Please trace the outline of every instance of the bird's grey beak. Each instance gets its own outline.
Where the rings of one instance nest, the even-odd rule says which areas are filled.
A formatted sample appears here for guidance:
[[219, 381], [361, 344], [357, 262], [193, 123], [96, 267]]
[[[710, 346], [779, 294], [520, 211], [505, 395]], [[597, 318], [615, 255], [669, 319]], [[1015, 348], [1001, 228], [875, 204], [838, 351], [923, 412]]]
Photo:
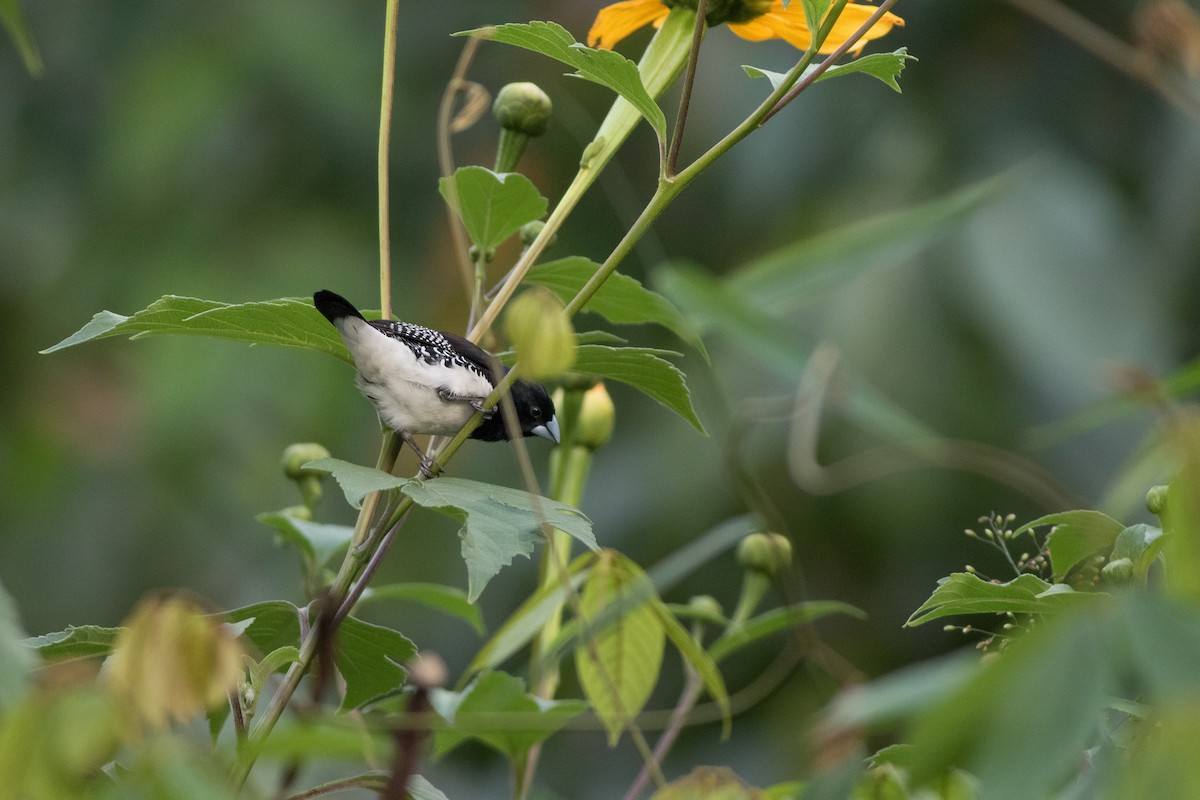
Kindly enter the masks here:
[[545, 438], [557, 444], [560, 442], [560, 431], [556, 416], [553, 416], [550, 421], [543, 425], [540, 425], [532, 429], [531, 433], [538, 436]]

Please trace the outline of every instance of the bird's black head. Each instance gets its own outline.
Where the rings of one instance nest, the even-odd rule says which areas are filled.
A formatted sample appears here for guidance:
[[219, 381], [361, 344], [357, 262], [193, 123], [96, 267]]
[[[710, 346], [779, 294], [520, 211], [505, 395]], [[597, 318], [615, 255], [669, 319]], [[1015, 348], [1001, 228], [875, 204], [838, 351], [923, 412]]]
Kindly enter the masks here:
[[[559, 430], [553, 401], [544, 387], [518, 380], [513, 385], [510, 391], [522, 432], [524, 436], [540, 436], [548, 439], [555, 443], [559, 443]], [[482, 422], [471, 434], [471, 438], [487, 441], [499, 441], [509, 439], [501, 410], [496, 408], [496, 412]]]

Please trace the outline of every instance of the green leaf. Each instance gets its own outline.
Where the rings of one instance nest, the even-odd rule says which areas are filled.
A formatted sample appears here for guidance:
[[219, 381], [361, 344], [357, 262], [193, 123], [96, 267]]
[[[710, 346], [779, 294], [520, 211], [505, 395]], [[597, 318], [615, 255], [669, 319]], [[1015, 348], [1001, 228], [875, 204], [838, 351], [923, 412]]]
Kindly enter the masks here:
[[47, 354], [82, 343], [112, 336], [128, 336], [135, 339], [150, 335], [171, 334], [204, 336], [257, 344], [267, 344], [313, 350], [333, 355], [349, 363], [354, 363], [336, 330], [314, 309], [310, 300], [293, 298], [235, 304], [171, 295], [166, 295], [130, 317], [107, 311], [98, 312], [90, 322], [74, 334], [41, 352]]
[[395, 630], [365, 622], [353, 617], [346, 617], [337, 630], [334, 661], [346, 684], [341, 710], [350, 710], [402, 689], [407, 673], [404, 665], [416, 655], [417, 649], [413, 642]]
[[901, 48], [891, 53], [878, 53], [865, 55], [849, 62], [831, 67], [817, 79], [817, 82], [850, 74], [862, 73], [876, 78], [898, 93], [902, 92], [897, 79], [905, 67], [907, 61], [917, 61], [915, 57], [908, 54], [907, 48]]
[[937, 238], [997, 197], [1013, 180], [1013, 173], [1001, 173], [961, 188], [927, 202], [896, 211], [887, 212], [816, 235], [766, 254], [736, 269], [723, 283], [736, 297], [759, 313], [764, 310], [774, 314], [793, 314], [797, 309], [820, 300], [824, 294], [867, 272], [905, 263]]
[[976, 674], [979, 661], [973, 654], [955, 654], [910, 665], [865, 684], [853, 686], [840, 692], [833, 700], [815, 730], [822, 739], [836, 741], [863, 731], [876, 732], [907, 720], [939, 703], [947, 694], [966, 684]]
[[705, 687], [721, 709], [723, 721], [723, 738], [728, 738], [731, 728], [731, 709], [727, 690], [722, 676], [716, 665], [716, 661], [675, 617], [661, 600], [655, 597], [650, 606], [657, 617], [662, 630], [671, 641], [689, 666], [700, 678]]
[[44, 661], [52, 663], [101, 656], [106, 656], [110, 653], [118, 635], [122, 629], [118, 627], [103, 627], [91, 625], [83, 626], [68, 626], [65, 630], [26, 639], [23, 643], [29, 647], [35, 649]]
[[281, 511], [279, 512], [265, 512], [255, 516], [256, 520], [276, 530], [283, 542], [297, 547], [308, 560], [318, 569], [326, 565], [329, 560], [348, 545], [353, 535], [353, 528], [349, 526], [319, 523], [308, 520]]
[[21, 56], [27, 71], [36, 77], [41, 75], [43, 71], [43, 64], [35, 42], [25, 25], [20, 6], [19, 0], [0, 0], [0, 21], [4, 26]]
[[1153, 592], [1131, 592], [1122, 597], [1116, 622], [1122, 635], [1120, 655], [1128, 658], [1137, 681], [1131, 694], [1160, 708], [1176, 704], [1182, 699], [1200, 697], [1200, 677], [1195, 666], [1200, 662], [1200, 621], [1193, 606], [1176, 604]]
[[439, 179], [439, 190], [446, 202], [456, 211], [463, 223], [473, 244], [484, 251], [490, 251], [504, 242], [526, 223], [539, 219], [546, 213], [548, 203], [529, 179], [518, 173], [498, 174], [481, 166], [468, 166], [457, 169], [452, 177]]
[[298, 648], [290, 646], [286, 646], [277, 649], [265, 655], [261, 661], [257, 663], [256, 669], [260, 677], [264, 678], [276, 672], [283, 672], [299, 659], [300, 655]]
[[[843, 64], [833, 66], [824, 71], [813, 83], [818, 83], [828, 79], [858, 73], [862, 73], [876, 78], [897, 92], [902, 92], [897, 80], [906, 65], [907, 61], [917, 61], [915, 57], [908, 54], [907, 48], [901, 48], [891, 53], [879, 53], [866, 55]], [[769, 80], [773, 89], [778, 89], [786, 77], [786, 73], [775, 72], [744, 64], [742, 69], [751, 77], [761, 77]], [[811, 67], [804, 72], [806, 76], [817, 67]]]
[[612, 89], [631, 103], [648, 121], [661, 141], [665, 136], [666, 121], [664, 114], [645, 89], [635, 63], [613, 51], [592, 49], [576, 42], [567, 30], [553, 22], [534, 21], [529, 23], [516, 23], [476, 29], [455, 34], [487, 38], [540, 53], [576, 69], [579, 76]]
[[1015, 537], [1030, 530], [1048, 525], [1054, 526], [1047, 538], [1046, 545], [1050, 557], [1055, 580], [1061, 581], [1072, 569], [1092, 556], [1111, 547], [1124, 525], [1100, 512], [1091, 510], [1075, 510], [1044, 516], [1023, 525], [1013, 533]]
[[[718, 327], [747, 354], [790, 380], [803, 373], [809, 361], [810, 347], [782, 325], [755, 307], [739, 293], [698, 269], [677, 264], [656, 271], [656, 281], [665, 292], [704, 326]], [[838, 368], [838, 379], [846, 394], [841, 410], [851, 421], [867, 430], [901, 442], [918, 452], [936, 451], [938, 435], [873, 387], [851, 367], [843, 363]]]
[[1006, 583], [990, 583], [971, 573], [955, 573], [939, 581], [938, 587], [927, 601], [911, 615], [905, 626], [912, 627], [946, 616], [985, 613], [1001, 614], [1010, 613], [1049, 614], [1060, 610], [1068, 604], [1096, 597], [1090, 594], [1070, 591], [1070, 587], [1060, 584], [1054, 586], [1031, 574], [1024, 574]]
[[464, 679], [485, 669], [494, 669], [533, 639], [540, 631], [550, 617], [554, 615], [579, 588], [587, 578], [596, 558], [595, 553], [585, 553], [572, 561], [567, 570], [570, 579], [567, 584], [557, 583], [541, 587], [523, 603], [500, 627], [489, 641], [479, 651], [464, 672]]
[[1156, 527], [1140, 523], [1123, 529], [1114, 542], [1112, 551], [1109, 557], [1110, 562], [1126, 558], [1133, 562], [1135, 575], [1139, 581], [1144, 583], [1147, 574], [1151, 566], [1160, 553], [1165, 543], [1162, 530]]
[[418, 603], [454, 616], [466, 622], [477, 632], [482, 635], [485, 631], [483, 619], [479, 609], [468, 600], [466, 594], [457, 588], [438, 584], [409, 582], [368, 588], [362, 595], [360, 603], [382, 600], [402, 600]]
[[702, 433], [706, 433], [693, 408], [690, 394], [681, 371], [662, 356], [679, 354], [653, 348], [615, 347], [604, 345], [582, 345], [577, 348], [573, 371], [593, 374], [630, 385], [681, 416]]
[[434, 755], [440, 757], [466, 739], [476, 739], [504, 754], [515, 765], [521, 765], [532, 747], [546, 739], [573, 718], [587, 710], [586, 702], [578, 700], [554, 701], [536, 697], [527, 692], [522, 680], [502, 672], [491, 672], [478, 677], [461, 694], [437, 689], [430, 694], [435, 710], [449, 723], [435, 732]]
[[786, 73], [777, 72], [756, 67], [749, 65], [742, 65], [742, 68], [749, 77], [756, 78], [766, 78], [771, 84], [773, 89], [778, 89], [787, 76]]
[[940, 702], [917, 719], [909, 740], [913, 745], [911, 769], [912, 786], [940, 777], [957, 766], [979, 778], [980, 800], [1055, 796], [1078, 769], [1081, 753], [1093, 743], [1109, 693], [1116, 689], [1116, 677], [1108, 651], [1110, 623], [1090, 609], [1079, 608], [1050, 620], [1017, 639], [996, 658], [983, 663], [966, 684], [943, 694]]
[[354, 464], [336, 458], [322, 458], [305, 464], [304, 468], [330, 473], [341, 487], [348, 503], [355, 509], [359, 509], [365, 497], [375, 491], [386, 491], [403, 487], [410, 479], [398, 477], [377, 469]]
[[[663, 326], [694, 347], [707, 359], [707, 354], [702, 340], [695, 329], [672, 303], [660, 294], [646, 288], [634, 278], [615, 271], [604, 283], [583, 309], [600, 315], [611, 322], [619, 324], [635, 324], [653, 322]], [[526, 276], [525, 281], [551, 289], [564, 303], [569, 303], [601, 266], [587, 258], [575, 256], [535, 265]]]
[[361, 718], [316, 714], [295, 718], [284, 717], [269, 736], [247, 742], [247, 746], [257, 755], [297, 759], [342, 759], [360, 762], [366, 759], [377, 761], [384, 759], [393, 747], [389, 739], [383, 732], [373, 732], [371, 727], [364, 725]]
[[[581, 345], [590, 344], [624, 344], [627, 340], [610, 332], [606, 331], [592, 330], [594, 331], [578, 332], [575, 334], [577, 347]], [[502, 353], [498, 355], [504, 363], [510, 366], [515, 362], [515, 355], [510, 353]]]
[[261, 654], [268, 654], [286, 647], [298, 647], [300, 643], [299, 609], [291, 603], [280, 601], [269, 601], [232, 610], [223, 615], [232, 623], [249, 623], [240, 626], [243, 635]]
[[578, 611], [585, 637], [575, 648], [576, 671], [585, 694], [608, 732], [610, 746], [615, 745], [621, 733], [643, 708], [658, 680], [664, 649], [665, 631], [659, 614], [653, 605], [656, 598], [652, 585], [637, 565], [611, 551], [603, 551], [583, 588]]
[[28, 647], [32, 640], [28, 640], [21, 626], [15, 605], [5, 589], [0, 585], [0, 713], [17, 703], [24, 695], [30, 676], [37, 663], [37, 657]]
[[806, 25], [809, 31], [817, 32], [828, 13], [832, 0], [801, 0], [801, 3], [805, 17]]
[[468, 600], [474, 602], [492, 578], [517, 555], [529, 556], [542, 535], [542, 524], [564, 531], [593, 551], [598, 549], [589, 520], [575, 508], [560, 502], [531, 495], [523, 491], [464, 479], [444, 477], [428, 481], [407, 481], [400, 489], [419, 505], [442, 513], [464, 523], [459, 535], [462, 540], [462, 554], [468, 568]]
[[866, 613], [850, 605], [834, 601], [813, 601], [792, 606], [776, 608], [749, 620], [735, 630], [725, 634], [711, 645], [708, 652], [714, 661], [718, 662], [751, 644], [771, 634], [833, 614], [841, 613], [860, 619], [865, 619]]
[[714, 326], [726, 333], [746, 351], [781, 373], [794, 377], [807, 361], [806, 348], [776, 322], [757, 309], [742, 295], [717, 278], [694, 266], [682, 264], [670, 264], [654, 271], [655, 283], [685, 311], [703, 330]]
[[447, 796], [426, 779], [420, 775], [413, 775], [410, 779], [406, 788], [408, 794], [411, 800], [448, 800]]

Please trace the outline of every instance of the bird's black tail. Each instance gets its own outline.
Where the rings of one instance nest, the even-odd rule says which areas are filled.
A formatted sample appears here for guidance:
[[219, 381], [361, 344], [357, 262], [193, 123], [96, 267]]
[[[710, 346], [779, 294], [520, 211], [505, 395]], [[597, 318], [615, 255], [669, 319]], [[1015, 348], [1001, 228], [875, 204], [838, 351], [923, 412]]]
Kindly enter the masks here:
[[349, 301], [337, 294], [327, 290], [320, 290], [314, 294], [313, 301], [315, 306], [331, 323], [336, 324], [338, 320], [347, 317], [355, 317], [359, 319], [363, 319], [362, 315]]

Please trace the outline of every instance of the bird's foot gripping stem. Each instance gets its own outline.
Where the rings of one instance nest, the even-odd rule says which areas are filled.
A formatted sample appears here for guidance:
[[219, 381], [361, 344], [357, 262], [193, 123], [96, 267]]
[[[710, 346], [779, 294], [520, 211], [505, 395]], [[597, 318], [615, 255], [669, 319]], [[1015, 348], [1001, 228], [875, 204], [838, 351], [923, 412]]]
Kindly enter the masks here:
[[467, 402], [471, 408], [478, 412], [486, 419], [491, 418], [495, 412], [495, 408], [485, 408], [484, 403], [485, 397], [472, 397], [458, 394], [444, 387], [439, 387], [436, 391], [440, 399], [447, 402]]
[[441, 467], [421, 451], [412, 435], [407, 432], [400, 432], [399, 434], [404, 442], [416, 453], [420, 462], [419, 473], [420, 479], [427, 479], [435, 477], [441, 473]]

